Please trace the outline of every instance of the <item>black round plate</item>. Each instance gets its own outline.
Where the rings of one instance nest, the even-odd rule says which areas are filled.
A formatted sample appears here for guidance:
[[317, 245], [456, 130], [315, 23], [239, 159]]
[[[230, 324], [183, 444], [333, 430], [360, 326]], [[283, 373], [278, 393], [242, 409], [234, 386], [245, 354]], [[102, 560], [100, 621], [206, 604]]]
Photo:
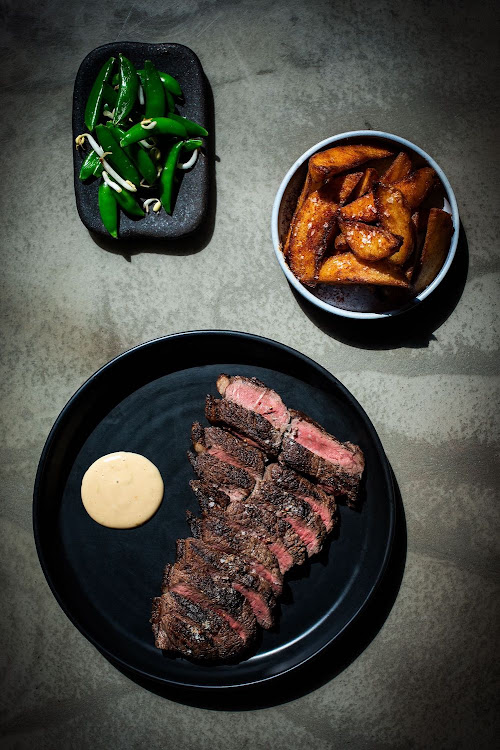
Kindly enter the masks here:
[[[54, 595], [72, 622], [111, 661], [135, 674], [166, 684], [195, 688], [233, 688], [274, 678], [303, 664], [336, 639], [362, 609], [378, 584], [389, 556], [394, 524], [394, 494], [389, 466], [377, 434], [361, 406], [338, 380], [309, 358], [281, 344], [246, 333], [203, 331], [172, 335], [139, 346], [117, 357], [92, 376], [71, 399], [59, 416], [47, 440], [39, 463], [34, 492], [34, 533], [41, 565]], [[203, 418], [206, 393], [216, 394], [215, 381], [220, 372], [255, 376], [279, 392], [287, 405], [310, 415], [337, 437], [361, 445], [367, 461], [362, 490], [364, 502], [360, 513], [341, 506], [340, 534], [313, 561], [288, 579], [277, 628], [263, 632], [255, 650], [238, 664], [201, 666], [184, 659], [168, 657], [155, 648], [149, 621], [152, 597], [158, 594], [164, 565], [175, 558], [175, 539], [190, 535], [185, 519], [186, 510], [198, 510], [188, 484], [193, 474], [185, 452], [190, 448], [190, 424]], [[113, 530], [98, 525], [86, 513], [80, 499], [80, 483], [85, 470], [98, 456], [120, 450], [142, 453], [157, 465], [165, 481], [165, 498], [158, 512], [147, 524], [133, 530]]]

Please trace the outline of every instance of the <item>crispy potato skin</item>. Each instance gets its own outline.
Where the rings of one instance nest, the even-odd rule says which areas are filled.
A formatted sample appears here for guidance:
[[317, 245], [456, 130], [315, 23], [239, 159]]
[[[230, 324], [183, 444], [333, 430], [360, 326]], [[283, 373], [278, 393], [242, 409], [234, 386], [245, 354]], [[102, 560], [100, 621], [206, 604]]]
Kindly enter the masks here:
[[443, 265], [448, 253], [453, 232], [453, 224], [451, 215], [442, 209], [432, 208], [429, 213], [426, 235], [421, 257], [418, 264], [418, 270], [414, 285], [416, 293], [420, 293], [432, 282], [439, 272]]
[[335, 252], [340, 253], [345, 252], [350, 250], [345, 234], [341, 233], [335, 238], [334, 244]]
[[387, 258], [395, 252], [401, 243], [401, 238], [395, 236], [391, 233], [381, 228], [356, 221], [340, 221], [339, 225], [342, 232], [345, 236], [350, 248], [359, 259], [370, 261], [375, 261]]
[[403, 179], [398, 181], [394, 185], [403, 195], [410, 210], [415, 210], [425, 198], [434, 185], [436, 180], [436, 174], [433, 168], [428, 167], [424, 167], [412, 173]]
[[355, 200], [372, 190], [373, 185], [379, 180], [379, 176], [378, 171], [374, 168], [368, 168], [364, 171], [363, 176], [353, 192], [351, 198]]
[[313, 182], [320, 184], [333, 176], [359, 166], [367, 161], [384, 158], [392, 155], [392, 151], [368, 145], [357, 144], [359, 145], [349, 145], [339, 146], [314, 154], [309, 161], [309, 171]]
[[348, 197], [361, 178], [362, 172], [335, 177], [318, 190], [314, 190], [306, 196], [299, 209], [295, 213], [287, 241], [287, 259], [290, 267], [295, 276], [305, 285], [312, 286], [316, 283], [317, 276], [321, 262], [332, 239], [337, 225], [337, 213], [340, 206]]
[[372, 284], [386, 286], [394, 286], [402, 288], [408, 288], [410, 284], [398, 268], [383, 260], [373, 263], [360, 260], [352, 252], [348, 252], [332, 256], [326, 259], [319, 272], [319, 282], [330, 284]]
[[402, 194], [395, 186], [379, 184], [375, 191], [375, 201], [377, 208], [379, 221], [384, 229], [402, 238], [402, 244], [398, 251], [391, 256], [390, 262], [396, 265], [403, 265], [409, 258], [414, 249], [415, 237], [415, 232], [413, 223], [411, 219], [411, 211], [406, 202]]
[[378, 217], [377, 210], [373, 193], [371, 191], [342, 207], [339, 212], [342, 219], [349, 220], [367, 222], [365, 223], [375, 222]]
[[400, 152], [383, 175], [380, 180], [382, 183], [387, 185], [392, 184], [406, 177], [411, 172], [412, 164], [408, 155], [404, 152]]

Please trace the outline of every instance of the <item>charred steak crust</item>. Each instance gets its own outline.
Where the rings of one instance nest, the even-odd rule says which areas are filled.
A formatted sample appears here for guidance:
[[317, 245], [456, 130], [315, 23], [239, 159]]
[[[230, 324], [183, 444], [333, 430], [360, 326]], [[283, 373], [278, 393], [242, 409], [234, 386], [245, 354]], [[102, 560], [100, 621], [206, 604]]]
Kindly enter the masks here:
[[217, 399], [207, 394], [205, 412], [207, 420], [212, 424], [221, 424], [227, 426], [236, 432], [254, 441], [266, 454], [276, 457], [280, 451], [282, 433], [273, 427], [267, 419], [261, 415], [226, 399]]
[[188, 456], [196, 474], [203, 480], [220, 485], [223, 487], [236, 487], [246, 491], [246, 495], [251, 492], [255, 484], [255, 479], [245, 469], [232, 465], [213, 456], [206, 452], [198, 454], [194, 454], [189, 452]]
[[280, 464], [273, 464], [270, 469], [270, 477], [275, 484], [283, 489], [290, 494], [298, 496], [310, 505], [314, 512], [318, 513], [322, 519], [327, 531], [330, 533], [338, 521], [338, 510], [337, 505], [333, 496], [325, 492], [319, 487], [288, 467]]
[[214, 455], [248, 471], [256, 478], [262, 477], [265, 467], [265, 457], [261, 450], [252, 446], [221, 427], [214, 426], [205, 428], [195, 422], [192, 426], [192, 440], [194, 449], [198, 453], [209, 451]]

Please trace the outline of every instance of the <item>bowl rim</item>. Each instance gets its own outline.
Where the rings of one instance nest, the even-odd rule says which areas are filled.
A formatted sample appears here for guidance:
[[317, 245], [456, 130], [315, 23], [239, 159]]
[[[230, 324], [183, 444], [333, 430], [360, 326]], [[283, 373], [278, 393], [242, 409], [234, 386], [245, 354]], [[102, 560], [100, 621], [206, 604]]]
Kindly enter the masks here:
[[[455, 255], [458, 242], [460, 223], [458, 207], [454, 192], [448, 179], [442, 169], [433, 158], [417, 145], [402, 137], [384, 131], [372, 130], [349, 131], [326, 138], [312, 146], [299, 157], [287, 172], [280, 185], [273, 204], [271, 220], [271, 231], [273, 244], [276, 257], [288, 281], [303, 297], [316, 306], [330, 313], [344, 317], [359, 319], [377, 319], [391, 317], [402, 313], [416, 306], [430, 295], [440, 283], [448, 271]], [[287, 264], [281, 251], [278, 230], [278, 217], [284, 193], [291, 179], [301, 165], [312, 155], [327, 145], [356, 137], [373, 137], [392, 141], [412, 150], [421, 156], [436, 172], [441, 181], [451, 208], [451, 213], [454, 229], [447, 257], [439, 273], [428, 287], [403, 306], [392, 310], [381, 312], [361, 312], [339, 308], [320, 299], [311, 293], [294, 275]]]

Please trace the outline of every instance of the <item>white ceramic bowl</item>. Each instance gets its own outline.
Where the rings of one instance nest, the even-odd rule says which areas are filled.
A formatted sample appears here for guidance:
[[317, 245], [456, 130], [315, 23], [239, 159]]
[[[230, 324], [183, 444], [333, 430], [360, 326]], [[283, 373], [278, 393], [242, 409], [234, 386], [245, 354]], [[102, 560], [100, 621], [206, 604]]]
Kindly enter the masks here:
[[[359, 130], [344, 133], [330, 137], [318, 143], [306, 151], [291, 167], [284, 178], [277, 193], [273, 207], [271, 224], [273, 245], [279, 263], [290, 284], [305, 298], [316, 306], [330, 313], [345, 317], [360, 319], [372, 319], [394, 316], [415, 306], [431, 294], [441, 282], [451, 266], [457, 247], [459, 232], [459, 213], [454, 193], [446, 176], [437, 163], [423, 150], [404, 138], [381, 131]], [[454, 229], [448, 254], [444, 264], [437, 276], [427, 288], [419, 294], [411, 298], [397, 290], [383, 288], [374, 291], [372, 287], [321, 284], [312, 289], [305, 287], [292, 273], [284, 258], [281, 248], [297, 199], [305, 178], [308, 158], [320, 150], [344, 143], [366, 141], [390, 148], [396, 153], [403, 149], [409, 153], [415, 166], [428, 165], [435, 170], [441, 182], [443, 195], [441, 207], [451, 213]]]

